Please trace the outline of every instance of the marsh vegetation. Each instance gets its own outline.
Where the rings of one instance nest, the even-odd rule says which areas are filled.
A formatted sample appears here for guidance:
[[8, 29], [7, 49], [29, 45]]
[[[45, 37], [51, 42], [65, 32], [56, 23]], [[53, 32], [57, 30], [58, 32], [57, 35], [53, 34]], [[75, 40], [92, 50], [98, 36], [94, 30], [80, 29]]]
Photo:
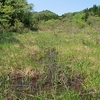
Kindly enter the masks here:
[[[24, 4], [28, 7], [27, 12], [23, 13], [23, 9], [18, 9], [8, 13], [6, 12], [7, 6], [10, 2], [5, 2], [5, 6], [1, 1], [0, 3], [1, 8], [4, 6], [6, 9], [1, 11], [2, 16], [0, 16], [0, 55], [0, 99], [3, 100], [99, 100], [100, 98], [100, 28], [99, 30], [100, 20], [99, 11], [100, 7], [95, 5], [91, 9], [86, 9], [80, 12], [70, 13], [64, 14], [60, 16], [50, 11], [36, 12], [29, 12], [32, 5]], [[16, 13], [18, 15], [26, 15], [26, 17], [22, 19], [12, 15]], [[17, 5], [13, 0], [12, 5], [13, 6], [8, 9], [12, 9], [12, 7]], [[13, 20], [9, 19], [8, 21], [9, 16], [14, 18]], [[8, 17], [2, 17], [6, 14]], [[31, 16], [29, 21], [28, 19], [29, 15]], [[19, 5], [20, 8], [23, 5]], [[29, 27], [26, 26], [29, 25]]]

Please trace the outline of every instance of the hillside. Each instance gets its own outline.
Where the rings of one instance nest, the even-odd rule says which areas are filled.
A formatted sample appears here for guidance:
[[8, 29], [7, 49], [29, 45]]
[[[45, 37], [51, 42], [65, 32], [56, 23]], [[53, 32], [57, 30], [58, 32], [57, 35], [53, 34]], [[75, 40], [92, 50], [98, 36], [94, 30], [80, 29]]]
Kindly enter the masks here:
[[[23, 12], [18, 12], [16, 13], [20, 15], [18, 19], [13, 15], [16, 11], [11, 14], [9, 11], [9, 17], [1, 17], [0, 15], [0, 20], [3, 20], [0, 23], [0, 81], [0, 100], [99, 100], [100, 98], [100, 40], [100, 31], [99, 24], [100, 26], [99, 6], [94, 5], [93, 7], [79, 12], [69, 13], [64, 14], [60, 16], [48, 10], [39, 12], [31, 12], [29, 8], [27, 10], [23, 9], [27, 12], [24, 13], [22, 9], [19, 10]], [[21, 13], [25, 15], [22, 21]], [[8, 19], [14, 16], [15, 20]], [[26, 3], [26, 8], [31, 6]], [[2, 19], [7, 19], [7, 23]], [[12, 2], [12, 5], [17, 3], [16, 2]], [[9, 2], [5, 2], [5, 4], [9, 4]], [[3, 12], [2, 16], [6, 15]], [[6, 10], [3, 11], [7, 14]], [[9, 5], [10, 9], [13, 9]], [[8, 27], [7, 24], [11, 24]], [[12, 21], [14, 24], [13, 26]], [[21, 6], [23, 5], [18, 5]], [[88, 17], [87, 15], [88, 12]]]

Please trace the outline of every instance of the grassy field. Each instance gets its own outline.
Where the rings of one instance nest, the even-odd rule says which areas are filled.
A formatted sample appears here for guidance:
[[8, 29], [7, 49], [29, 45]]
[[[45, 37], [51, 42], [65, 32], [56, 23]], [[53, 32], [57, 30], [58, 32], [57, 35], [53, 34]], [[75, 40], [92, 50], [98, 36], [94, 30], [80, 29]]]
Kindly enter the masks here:
[[71, 34], [64, 32], [63, 32], [56, 34], [53, 32], [49, 31], [47, 32], [33, 32], [20, 34], [18, 33], [5, 33], [1, 34], [0, 41], [0, 100], [99, 100], [100, 98], [100, 34], [96, 33], [80, 32], [76, 34]]

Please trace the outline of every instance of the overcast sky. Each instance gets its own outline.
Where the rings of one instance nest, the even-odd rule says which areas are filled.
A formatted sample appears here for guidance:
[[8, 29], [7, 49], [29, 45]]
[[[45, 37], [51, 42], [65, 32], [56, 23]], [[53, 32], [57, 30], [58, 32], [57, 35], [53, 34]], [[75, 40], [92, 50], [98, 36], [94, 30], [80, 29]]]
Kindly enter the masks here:
[[34, 5], [34, 11], [39, 11], [37, 12], [44, 10], [49, 10], [58, 14], [59, 15], [61, 15], [65, 13], [72, 12], [80, 11], [86, 8], [92, 7], [94, 4], [99, 5], [100, 5], [100, 0], [27, 0], [28, 3], [33, 3]]

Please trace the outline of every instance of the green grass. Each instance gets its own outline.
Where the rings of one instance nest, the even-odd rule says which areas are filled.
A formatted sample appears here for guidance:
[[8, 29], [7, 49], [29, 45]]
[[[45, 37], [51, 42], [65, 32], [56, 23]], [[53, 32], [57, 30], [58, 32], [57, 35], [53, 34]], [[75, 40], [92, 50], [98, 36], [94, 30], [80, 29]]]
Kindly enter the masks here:
[[[89, 100], [90, 98], [93, 100], [99, 100], [100, 98], [100, 78], [99, 80], [100, 72], [100, 43], [96, 41], [100, 38], [100, 35], [96, 33], [92, 33], [90, 34], [82, 32], [81, 33], [73, 34], [68, 34], [64, 32], [65, 33], [54, 34], [54, 32], [34, 32], [32, 33], [17, 34], [15, 33], [7, 33], [1, 34], [0, 41], [0, 73], [1, 71], [0, 77], [1, 81], [0, 82], [0, 99], [2, 100], [4, 99], [9, 100], [6, 98], [13, 98], [13, 100], [16, 100], [18, 97], [18, 100], [82, 100]], [[51, 66], [49, 65], [54, 63], [56, 65], [61, 72], [61, 76], [65, 79], [61, 83], [70, 77], [70, 78], [75, 80], [77, 74], [80, 74], [81, 78], [84, 78], [84, 82], [82, 82], [82, 91], [80, 90], [74, 90], [73, 86], [69, 88], [65, 86], [61, 86], [60, 88], [57, 88], [57, 82], [61, 79], [58, 79], [58, 77], [56, 73], [52, 74], [53, 75], [53, 79], [54, 85], [49, 90], [49, 86], [48, 86], [44, 89], [39, 88], [37, 92], [28, 94], [27, 92], [25, 93], [18, 94], [16, 90], [15, 91], [9, 90], [9, 83], [7, 81], [11, 77], [8, 77], [9, 72], [12, 73], [11, 69], [19, 69], [23, 70], [28, 67], [35, 68], [39, 69], [41, 73], [44, 73], [44, 65], [48, 67]], [[54, 55], [56, 56], [51, 57], [50, 53], [54, 48]], [[5, 95], [8, 90], [10, 91], [10, 96]], [[48, 68], [47, 69], [46, 75], [48, 75], [50, 69]], [[43, 80], [39, 80], [41, 84]], [[83, 96], [80, 96], [80, 92], [81, 94]]]

